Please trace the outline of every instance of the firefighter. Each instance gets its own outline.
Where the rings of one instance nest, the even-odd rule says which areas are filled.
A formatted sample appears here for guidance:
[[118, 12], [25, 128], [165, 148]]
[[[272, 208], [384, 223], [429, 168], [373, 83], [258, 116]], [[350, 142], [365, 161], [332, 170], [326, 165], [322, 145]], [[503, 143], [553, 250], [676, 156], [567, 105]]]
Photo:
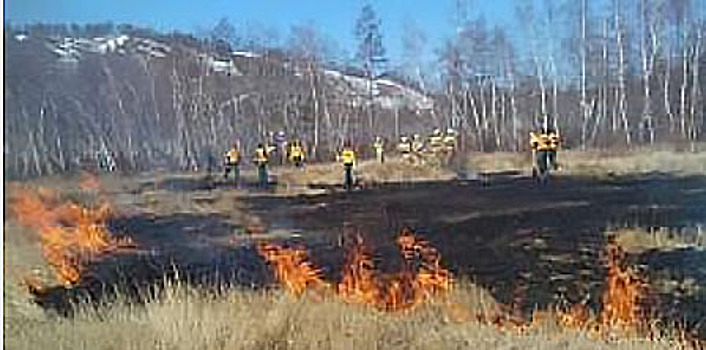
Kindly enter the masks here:
[[548, 120], [548, 116], [545, 115], [542, 123], [537, 132], [530, 132], [530, 145], [533, 156], [533, 176], [539, 176], [540, 180], [544, 180], [549, 173], [549, 171], [559, 169], [556, 161], [558, 148], [560, 143], [559, 133], [549, 126]]
[[424, 151], [424, 143], [419, 134], [414, 134], [412, 138], [412, 146], [411, 144], [412, 149], [413, 159], [415, 163], [419, 164], [422, 162], [423, 156], [422, 152]]
[[442, 153], [443, 145], [444, 147], [443, 140], [443, 136], [441, 130], [437, 127], [428, 138], [429, 149], [434, 155], [438, 156]]
[[290, 143], [288, 150], [288, 158], [291, 163], [295, 165], [295, 167], [299, 168], [303, 166], [305, 158], [305, 153], [299, 140], [295, 140]]
[[455, 151], [457, 147], [457, 134], [456, 130], [455, 130], [451, 128], [447, 129], [446, 133], [443, 137], [443, 144], [446, 151], [447, 152], [453, 154]]
[[354, 148], [350, 144], [350, 142], [346, 142], [342, 151], [341, 151], [339, 159], [344, 167], [344, 188], [348, 190], [353, 189], [353, 175], [352, 171], [354, 166], [356, 162], [356, 154]]
[[240, 174], [239, 170], [240, 156], [237, 144], [233, 144], [229, 151], [224, 152], [224, 178], [227, 182], [229, 173], [233, 171], [234, 177], [234, 182], [237, 184], [239, 180], [239, 176]]
[[412, 154], [412, 144], [408, 136], [402, 136], [398, 144], [397, 148], [401, 155], [402, 155], [402, 159], [408, 162], [412, 162], [412, 158], [411, 160]]
[[384, 163], [384, 143], [383, 139], [379, 136], [377, 136], [373, 144], [373, 148], [375, 152], [376, 158], [379, 163]]
[[268, 186], [268, 178], [267, 167], [269, 160], [269, 151], [267, 147], [263, 143], [259, 143], [257, 147], [254, 152], [253, 158], [253, 162], [258, 166], [258, 182], [260, 187], [265, 188]]
[[457, 147], [457, 135], [456, 130], [452, 129], [453, 128], [448, 128], [443, 136], [443, 152], [445, 156], [445, 161], [448, 165], [455, 156]]

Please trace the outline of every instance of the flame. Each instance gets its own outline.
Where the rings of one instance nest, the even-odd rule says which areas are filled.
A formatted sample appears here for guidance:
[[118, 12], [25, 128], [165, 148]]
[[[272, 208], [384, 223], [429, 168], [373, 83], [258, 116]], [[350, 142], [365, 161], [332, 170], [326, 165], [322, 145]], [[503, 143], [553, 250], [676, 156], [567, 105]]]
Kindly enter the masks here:
[[623, 248], [611, 241], [607, 247], [607, 268], [606, 285], [602, 295], [602, 310], [600, 316], [601, 323], [606, 327], [633, 328], [640, 326], [646, 321], [646, 312], [649, 306], [647, 291], [647, 282], [633, 269], [624, 265], [626, 254]]
[[274, 269], [275, 278], [282, 283], [287, 291], [297, 296], [301, 295], [308, 287], [323, 287], [325, 282], [322, 280], [320, 270], [314, 267], [308, 260], [308, 255], [304, 249], [300, 247], [284, 247], [273, 244], [266, 244], [262, 243], [257, 246], [258, 252]]
[[[378, 271], [375, 267], [369, 250], [360, 235], [356, 235], [346, 241], [342, 280], [336, 285], [335, 292], [344, 302], [372, 306], [381, 310], [391, 311], [406, 310], [418, 305], [434, 296], [449, 291], [452, 283], [451, 274], [441, 266], [439, 253], [429, 243], [414, 236], [411, 230], [403, 230], [398, 238], [397, 243], [405, 263], [401, 271], [385, 274]], [[257, 247], [260, 254], [273, 268], [275, 277], [293, 295], [301, 295], [307, 287], [329, 285], [322, 280], [318, 270], [311, 265], [304, 250], [300, 248], [294, 249], [271, 244], [262, 244]]]
[[566, 310], [559, 310], [557, 314], [558, 314], [558, 321], [561, 326], [565, 328], [574, 329], [582, 329], [586, 327], [590, 320], [590, 313], [588, 308], [585, 304], [581, 303], [575, 303]]
[[607, 271], [604, 289], [601, 299], [601, 312], [596, 316], [592, 315], [586, 304], [587, 300], [554, 310], [535, 310], [531, 320], [526, 320], [518, 310], [524, 298], [523, 289], [516, 286], [512, 301], [508, 304], [496, 303], [495, 311], [487, 315], [483, 314], [478, 316], [478, 322], [496, 326], [500, 330], [507, 330], [522, 333], [533, 327], [537, 326], [552, 316], [562, 328], [587, 330], [592, 335], [605, 336], [615, 329], [635, 333], [649, 323], [649, 311], [655, 301], [651, 298], [646, 280], [634, 269], [625, 264], [626, 254], [622, 247], [611, 240], [606, 247], [606, 257], [605, 264]]
[[348, 240], [346, 248], [345, 259], [343, 267], [343, 277], [338, 286], [337, 293], [347, 302], [365, 304], [376, 304], [380, 297], [375, 274], [375, 270], [370, 253], [359, 235], [355, 235], [352, 240]]
[[80, 279], [86, 263], [96, 259], [102, 255], [115, 249], [133, 245], [129, 239], [116, 239], [111, 236], [106, 226], [106, 222], [112, 214], [110, 205], [103, 203], [91, 208], [82, 206], [71, 202], [62, 202], [56, 192], [40, 188], [36, 191], [24, 190], [15, 191], [12, 208], [19, 223], [24, 226], [36, 229], [39, 235], [42, 247], [42, 255], [54, 271], [57, 281], [67, 286], [75, 285]]

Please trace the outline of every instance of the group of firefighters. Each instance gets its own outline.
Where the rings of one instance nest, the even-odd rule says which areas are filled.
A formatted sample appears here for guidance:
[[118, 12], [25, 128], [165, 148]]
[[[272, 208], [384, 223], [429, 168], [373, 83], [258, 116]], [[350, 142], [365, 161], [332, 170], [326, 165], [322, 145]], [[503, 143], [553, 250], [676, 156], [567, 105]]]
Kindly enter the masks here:
[[[401, 136], [396, 148], [402, 159], [410, 164], [420, 164], [433, 159], [437, 165], [448, 164], [457, 152], [458, 144], [458, 134], [456, 130], [450, 128], [445, 131], [437, 128], [432, 131], [426, 139], [422, 139], [419, 134]], [[557, 169], [556, 155], [559, 145], [559, 137], [558, 132], [548, 125], [546, 116], [544, 121], [537, 131], [530, 133], [530, 145], [533, 157], [533, 174], [543, 180], [550, 169]], [[284, 142], [279, 143], [282, 149], [265, 143], [259, 143], [253, 153], [252, 162], [258, 167], [258, 182], [261, 187], [266, 187], [268, 183], [268, 165], [274, 153], [282, 153], [282, 159], [299, 168], [303, 167], [306, 159], [306, 153], [300, 140], [295, 139], [288, 143]], [[344, 167], [344, 187], [350, 189], [353, 185], [353, 168], [356, 164], [357, 152], [348, 140], [337, 154], [337, 159]], [[239, 168], [241, 161], [241, 156], [238, 144], [234, 144], [232, 148], [224, 153], [224, 178], [227, 180], [231, 171], [234, 175], [236, 184], [239, 179]], [[385, 163], [385, 140], [378, 135], [371, 145], [376, 159], [380, 163]]]
[[411, 136], [402, 136], [397, 146], [397, 149], [404, 160], [412, 164], [421, 164], [427, 159], [431, 158], [443, 163], [448, 163], [453, 156], [457, 152], [458, 143], [456, 130], [450, 128], [443, 132], [438, 128], [433, 130], [431, 134], [424, 141], [418, 133]]
[[[457, 134], [455, 130], [449, 129], [444, 133], [439, 129], [435, 129], [426, 140], [422, 140], [417, 133], [411, 137], [401, 136], [396, 148], [403, 160], [407, 161], [412, 164], [420, 163], [426, 153], [442, 157], [448, 157], [455, 152], [457, 145]], [[261, 143], [259, 143], [253, 153], [252, 162], [258, 167], [258, 183], [263, 187], [267, 186], [268, 176], [267, 168], [273, 153], [277, 153], [278, 147]], [[344, 186], [350, 189], [353, 185], [353, 168], [356, 162], [357, 152], [350, 142], [346, 142], [343, 147], [337, 155], [337, 159], [344, 166]], [[229, 150], [224, 153], [224, 179], [228, 179], [230, 173], [233, 173], [236, 183], [239, 179], [239, 167], [241, 162], [240, 147], [235, 143]], [[303, 167], [306, 157], [306, 153], [300, 141], [295, 139], [286, 144], [284, 154], [286, 161], [298, 168]], [[385, 140], [378, 135], [371, 145], [376, 159], [380, 163], [385, 163]]]

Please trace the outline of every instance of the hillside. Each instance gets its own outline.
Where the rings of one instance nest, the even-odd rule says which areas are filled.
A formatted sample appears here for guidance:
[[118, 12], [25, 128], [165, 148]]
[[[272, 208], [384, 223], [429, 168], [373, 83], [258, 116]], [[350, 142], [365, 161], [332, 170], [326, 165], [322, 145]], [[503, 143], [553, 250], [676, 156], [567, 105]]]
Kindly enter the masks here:
[[[138, 170], [159, 167], [186, 169], [205, 166], [211, 158], [238, 138], [248, 150], [270, 131], [286, 130], [289, 135], [303, 137], [311, 147], [317, 142], [319, 155], [324, 157], [346, 138], [367, 142], [362, 135], [370, 129], [366, 108], [368, 92], [367, 80], [331, 67], [316, 65], [278, 50], [258, 52], [224, 49], [206, 41], [179, 34], [118, 34], [102, 36], [38, 35], [19, 33], [5, 33], [5, 175], [12, 177], [25, 177], [71, 171], [96, 161], [96, 154], [110, 152], [116, 156], [121, 170]], [[393, 131], [395, 120], [409, 130], [430, 122], [433, 99], [388, 77], [376, 79], [373, 89], [376, 116], [373, 129]]]

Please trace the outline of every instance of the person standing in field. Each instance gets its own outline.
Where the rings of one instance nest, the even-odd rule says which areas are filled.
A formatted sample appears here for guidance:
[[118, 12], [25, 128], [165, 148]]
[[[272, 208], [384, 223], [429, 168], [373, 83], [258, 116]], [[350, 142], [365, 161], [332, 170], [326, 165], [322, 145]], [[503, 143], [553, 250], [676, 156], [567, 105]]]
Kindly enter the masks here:
[[305, 153], [301, 143], [299, 140], [294, 140], [289, 144], [288, 155], [289, 160], [295, 167], [299, 168], [303, 167], [305, 159]]
[[224, 153], [224, 178], [227, 182], [229, 173], [233, 171], [234, 177], [234, 183], [237, 185], [239, 181], [239, 177], [240, 173], [239, 171], [240, 155], [237, 143], [235, 143], [228, 151]]
[[558, 170], [557, 154], [560, 142], [560, 138], [559, 134], [549, 123], [549, 117], [545, 115], [538, 130], [534, 132], [530, 132], [530, 145], [533, 155], [533, 176], [539, 177], [540, 181], [545, 182], [551, 170]]
[[381, 164], [384, 163], [384, 143], [383, 139], [379, 136], [377, 136], [373, 144], [373, 149], [374, 149], [377, 161]]
[[403, 161], [410, 163], [412, 163], [412, 144], [408, 137], [406, 136], [401, 136], [400, 140], [397, 146], [397, 151], [401, 154]]
[[356, 161], [356, 154], [354, 149], [350, 144], [350, 142], [346, 142], [342, 151], [339, 158], [342, 163], [344, 167], [344, 188], [348, 190], [352, 189], [354, 181], [352, 171]]
[[259, 143], [257, 147], [254, 152], [253, 161], [258, 167], [258, 183], [261, 188], [266, 188], [268, 185], [268, 176], [267, 167], [269, 160], [268, 150], [263, 143]]

